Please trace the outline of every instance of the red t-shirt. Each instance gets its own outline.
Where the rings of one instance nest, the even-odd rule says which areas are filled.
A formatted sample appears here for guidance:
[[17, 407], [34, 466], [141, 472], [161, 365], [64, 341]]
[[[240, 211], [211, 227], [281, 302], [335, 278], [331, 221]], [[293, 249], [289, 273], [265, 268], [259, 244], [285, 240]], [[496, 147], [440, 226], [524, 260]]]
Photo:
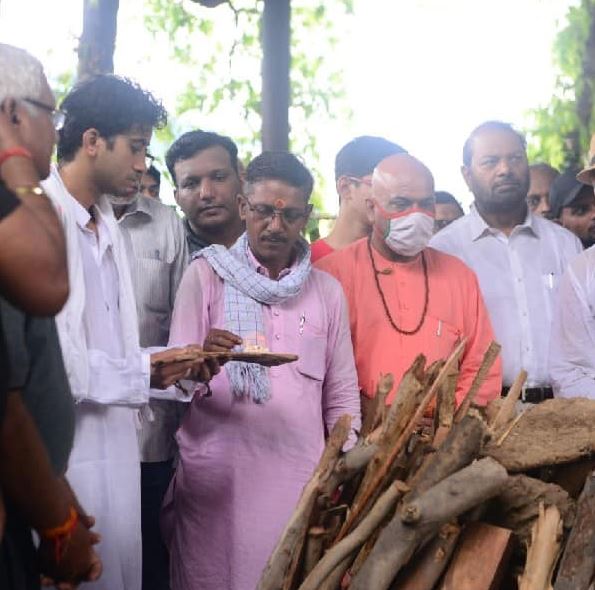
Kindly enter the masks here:
[[311, 262], [313, 263], [322, 258], [334, 252], [336, 250], [330, 246], [324, 239], [319, 239], [311, 244]]

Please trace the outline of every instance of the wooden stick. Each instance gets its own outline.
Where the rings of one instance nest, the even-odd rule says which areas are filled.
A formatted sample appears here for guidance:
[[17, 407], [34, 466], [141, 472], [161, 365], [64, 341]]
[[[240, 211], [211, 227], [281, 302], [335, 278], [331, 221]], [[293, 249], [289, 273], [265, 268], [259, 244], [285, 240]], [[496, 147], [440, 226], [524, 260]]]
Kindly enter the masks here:
[[442, 526], [438, 534], [421, 552], [420, 557], [416, 556], [411, 564], [397, 578], [391, 587], [395, 590], [432, 590], [447, 567], [460, 535], [461, 527], [453, 522]]
[[264, 569], [256, 590], [281, 590], [293, 564], [296, 560], [294, 556], [297, 552], [301, 553], [311, 513], [317, 497], [320, 484], [330, 475], [343, 446], [347, 440], [351, 429], [351, 416], [345, 415], [337, 420], [329, 437], [318, 466], [309, 482], [305, 486], [296, 508]]
[[428, 390], [408, 424], [400, 435], [394, 446], [390, 450], [386, 458], [374, 474], [371, 482], [366, 488], [358, 502], [354, 505], [350, 514], [337, 538], [337, 543], [344, 537], [366, 508], [369, 501], [375, 494], [393, 464], [422, 418], [426, 409], [435, 396], [452, 369], [457, 366], [460, 357], [465, 349], [466, 339], [463, 339], [455, 349]]
[[560, 548], [562, 524], [557, 506], [553, 505], [545, 508], [541, 502], [539, 510], [539, 516], [532, 530], [532, 540], [527, 555], [525, 570], [519, 578], [519, 590], [550, 590], [553, 571]]
[[521, 396], [522, 390], [527, 378], [527, 372], [524, 370], [521, 371], [515, 380], [496, 415], [490, 425], [491, 430], [495, 433], [504, 428], [509, 421], [513, 419], [516, 413], [516, 405]]
[[414, 500], [403, 505], [390, 522], [382, 531], [370, 555], [350, 585], [350, 590], [387, 590], [398, 572], [410, 559], [416, 549], [423, 540], [434, 535], [443, 523], [451, 521], [464, 512], [496, 495], [506, 483], [508, 476], [506, 471], [498, 462], [486, 458], [478, 461], [445, 479]]
[[314, 568], [321, 558], [323, 550], [324, 539], [327, 534], [326, 528], [319, 526], [309, 528], [307, 536], [303, 569], [303, 575], [308, 575]]
[[362, 426], [361, 436], [366, 437], [377, 427], [384, 421], [384, 416], [386, 412], [386, 400], [388, 395], [392, 389], [394, 384], [393, 374], [389, 373], [381, 376], [378, 382], [374, 399], [369, 411], [365, 417], [364, 423]]
[[487, 375], [493, 364], [496, 360], [501, 350], [501, 346], [493, 340], [484, 355], [482, 362], [478, 371], [475, 376], [467, 394], [458, 409], [455, 415], [454, 421], [459, 422], [467, 413]]
[[498, 440], [496, 442], [496, 447], [500, 447], [509, 435], [519, 421], [522, 417], [522, 414], [518, 414], [511, 422], [508, 426], [502, 433]]
[[554, 587], [554, 590], [588, 590], [595, 574], [595, 471], [588, 476], [578, 501], [575, 523], [570, 533], [562, 558]]
[[392, 510], [403, 493], [403, 482], [396, 481], [383, 493], [367, 515], [355, 529], [327, 552], [310, 573], [299, 588], [299, 590], [316, 590], [329, 574], [348, 556], [364, 543]]

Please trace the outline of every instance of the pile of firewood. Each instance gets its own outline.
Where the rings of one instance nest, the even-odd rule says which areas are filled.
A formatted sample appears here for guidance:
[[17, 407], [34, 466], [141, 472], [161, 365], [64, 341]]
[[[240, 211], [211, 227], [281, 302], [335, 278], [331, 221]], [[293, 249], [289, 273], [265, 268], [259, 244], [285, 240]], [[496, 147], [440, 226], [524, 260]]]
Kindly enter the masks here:
[[595, 475], [590, 457], [595, 455], [595, 402], [583, 399], [547, 401], [517, 416], [516, 406], [526, 375], [521, 374], [505, 399], [482, 412], [473, 406], [474, 398], [500, 349], [495, 343], [491, 345], [464, 401], [456, 409], [455, 394], [458, 361], [465, 345], [463, 341], [448, 360], [425, 367], [425, 359], [419, 356], [404, 376], [391, 406], [384, 404], [393, 384], [390, 374], [380, 380], [373, 410], [366, 418], [356, 446], [345, 453], [341, 452], [350, 434], [350, 417], [344, 416], [335, 425], [319, 463], [262, 574], [257, 590], [433, 590], [482, 590], [517, 587], [522, 590], [549, 590], [555, 578], [554, 590], [588, 590], [595, 568]]

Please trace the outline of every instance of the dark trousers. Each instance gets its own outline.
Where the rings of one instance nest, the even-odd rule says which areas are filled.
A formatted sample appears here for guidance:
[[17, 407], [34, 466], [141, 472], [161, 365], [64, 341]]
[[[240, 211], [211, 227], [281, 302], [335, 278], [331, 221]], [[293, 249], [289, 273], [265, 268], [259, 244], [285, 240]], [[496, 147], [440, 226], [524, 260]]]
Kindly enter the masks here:
[[163, 542], [159, 524], [159, 520], [162, 502], [173, 474], [173, 460], [163, 462], [141, 463], [141, 516], [142, 538], [142, 590], [169, 590], [169, 559], [168, 552]]

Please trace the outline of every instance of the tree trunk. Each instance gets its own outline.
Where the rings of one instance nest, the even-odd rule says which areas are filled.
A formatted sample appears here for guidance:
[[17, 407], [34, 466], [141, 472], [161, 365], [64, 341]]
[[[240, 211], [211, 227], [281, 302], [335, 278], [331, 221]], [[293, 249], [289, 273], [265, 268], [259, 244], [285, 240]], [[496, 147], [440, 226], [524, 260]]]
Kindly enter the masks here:
[[117, 26], [117, 17], [119, 6], [119, 0], [84, 0], [83, 31], [80, 40], [78, 50], [79, 61], [78, 66], [78, 81], [98, 74], [113, 73], [114, 68], [113, 57], [115, 46]]

